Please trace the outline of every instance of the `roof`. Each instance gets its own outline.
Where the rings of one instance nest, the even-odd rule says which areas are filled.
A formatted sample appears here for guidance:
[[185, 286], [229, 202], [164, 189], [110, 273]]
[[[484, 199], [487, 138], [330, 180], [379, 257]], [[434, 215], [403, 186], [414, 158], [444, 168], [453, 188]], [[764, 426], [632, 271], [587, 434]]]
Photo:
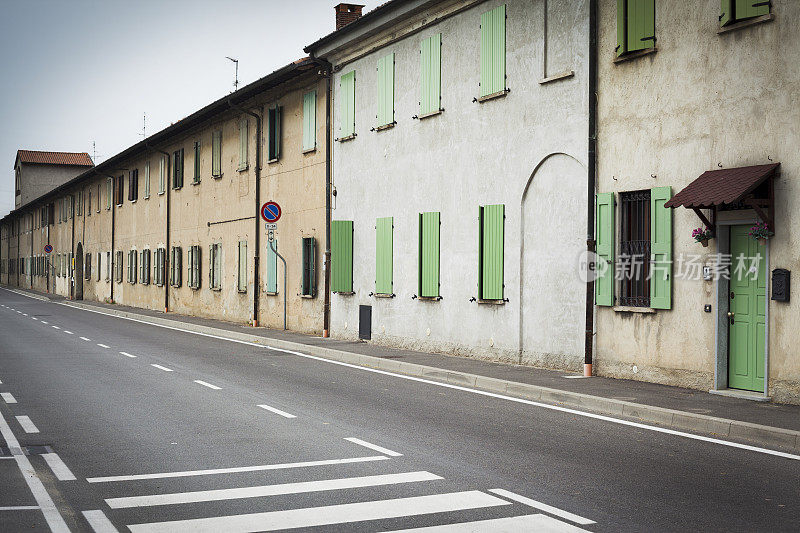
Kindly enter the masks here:
[[774, 174], [780, 163], [751, 166], [709, 171], [706, 171], [666, 203], [665, 207], [709, 208], [725, 204], [736, 203], [752, 192], [768, 178]]
[[364, 14], [354, 21], [349, 23], [340, 29], [332, 32], [322, 37], [304, 48], [305, 53], [311, 53], [312, 51], [329, 42], [335, 38], [350, 32], [368, 23], [373, 19], [392, 8], [408, 2], [410, 0], [390, 0], [381, 4]]
[[16, 167], [16, 161], [26, 163], [85, 166], [94, 166], [89, 154], [85, 152], [76, 153], [72, 152], [56, 152], [44, 151], [18, 150], [15, 162]]

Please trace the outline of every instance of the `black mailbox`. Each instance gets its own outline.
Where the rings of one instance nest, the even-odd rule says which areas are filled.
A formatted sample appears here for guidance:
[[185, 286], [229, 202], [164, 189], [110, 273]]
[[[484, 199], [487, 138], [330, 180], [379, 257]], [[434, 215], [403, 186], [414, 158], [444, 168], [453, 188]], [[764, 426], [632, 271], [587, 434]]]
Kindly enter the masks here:
[[780, 269], [774, 269], [772, 273], [772, 294], [771, 299], [775, 301], [789, 302], [790, 298], [790, 270]]

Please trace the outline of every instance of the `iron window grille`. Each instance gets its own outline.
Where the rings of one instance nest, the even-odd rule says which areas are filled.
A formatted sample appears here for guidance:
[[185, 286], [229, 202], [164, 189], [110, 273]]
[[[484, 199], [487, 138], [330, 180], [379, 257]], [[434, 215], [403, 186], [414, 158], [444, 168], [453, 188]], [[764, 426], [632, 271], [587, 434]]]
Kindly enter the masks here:
[[620, 243], [620, 254], [618, 258], [618, 270], [617, 275], [620, 279], [620, 305], [634, 307], [650, 307], [650, 247], [651, 243], [650, 232], [651, 225], [650, 214], [650, 190], [637, 191], [620, 193], [621, 210]]

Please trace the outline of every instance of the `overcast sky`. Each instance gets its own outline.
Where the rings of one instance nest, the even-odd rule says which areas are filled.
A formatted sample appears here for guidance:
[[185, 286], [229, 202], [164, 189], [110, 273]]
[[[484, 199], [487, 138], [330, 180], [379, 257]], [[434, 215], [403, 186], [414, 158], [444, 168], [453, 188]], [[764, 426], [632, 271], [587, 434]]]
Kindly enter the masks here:
[[[152, 134], [233, 90], [234, 66], [225, 56], [239, 59], [239, 85], [247, 84], [303, 56], [302, 48], [334, 29], [334, 7], [340, 0], [142, 0], [132, 1], [0, 0], [3, 14], [0, 29], [0, 218], [14, 207], [14, 160], [18, 149], [88, 152], [92, 156], [95, 141], [98, 163], [142, 139], [143, 112], [147, 115], [147, 135]], [[365, 13], [384, 0], [365, 0]]]

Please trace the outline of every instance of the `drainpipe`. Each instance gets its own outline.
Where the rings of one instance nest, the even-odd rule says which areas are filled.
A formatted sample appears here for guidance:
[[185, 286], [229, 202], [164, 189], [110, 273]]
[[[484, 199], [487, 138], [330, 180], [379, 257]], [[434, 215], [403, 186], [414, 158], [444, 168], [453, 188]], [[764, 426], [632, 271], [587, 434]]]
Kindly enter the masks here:
[[72, 255], [70, 264], [68, 265], [68, 269], [71, 274], [70, 283], [70, 298], [74, 300], [75, 298], [75, 274], [73, 266], [74, 265], [75, 247], [75, 222], [76, 218], [75, 203], [75, 196], [73, 193], [71, 196], [71, 210], [70, 210], [72, 222], [71, 227], [71, 247]]
[[[31, 217], [31, 230], [30, 243], [31, 265], [31, 270], [33, 270], [33, 261], [34, 263], [33, 254], [33, 243], [34, 239], [33, 237], [34, 231], [33, 233], [34, 221], [34, 215], [32, 212]], [[30, 288], [33, 289], [33, 276], [29, 275]]]
[[[597, 41], [597, 0], [589, 0], [589, 72], [588, 89], [589, 93], [588, 140], [587, 218], [587, 251], [590, 258], [596, 249], [595, 236], [595, 217], [596, 171], [597, 121], [597, 54], [598, 50]], [[585, 310], [586, 318], [584, 376], [590, 377], [592, 373], [594, 330], [594, 285], [593, 272], [590, 268], [591, 261], [587, 261], [587, 274]]]
[[238, 105], [233, 103], [230, 98], [226, 101], [230, 107], [255, 118], [256, 122], [256, 142], [255, 185], [255, 212], [254, 227], [255, 231], [254, 240], [254, 273], [253, 277], [254, 281], [253, 300], [253, 327], [258, 327], [259, 301], [260, 284], [259, 275], [259, 266], [260, 234], [259, 222], [260, 220], [260, 184], [262, 121], [261, 116], [251, 111], [244, 109]]
[[116, 255], [114, 247], [115, 226], [116, 188], [116, 181], [114, 176], [113, 176], [95, 171], [95, 174], [109, 178], [112, 180], [111, 216], [111, 256], [110, 260], [111, 264], [110, 278], [109, 281], [111, 286], [110, 289], [110, 300], [112, 304], [114, 302], [115, 267], [114, 263], [116, 259]]
[[169, 313], [169, 281], [167, 273], [169, 264], [170, 250], [170, 177], [171, 160], [168, 152], [155, 148], [146, 143], [145, 144], [148, 148], [164, 155], [166, 159], [165, 167], [165, 228], [166, 236], [164, 258], [164, 305], [165, 313]]

